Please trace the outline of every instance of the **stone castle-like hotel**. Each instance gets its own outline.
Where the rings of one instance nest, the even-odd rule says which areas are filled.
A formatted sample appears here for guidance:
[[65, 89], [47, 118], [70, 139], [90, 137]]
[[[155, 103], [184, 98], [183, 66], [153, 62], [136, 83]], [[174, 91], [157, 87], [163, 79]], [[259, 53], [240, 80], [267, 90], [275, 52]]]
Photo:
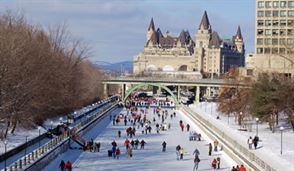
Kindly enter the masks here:
[[244, 66], [245, 60], [245, 48], [240, 27], [238, 27], [236, 35], [229, 40], [223, 40], [219, 37], [218, 33], [212, 30], [206, 11], [205, 11], [195, 36], [195, 40], [192, 39], [188, 31], [182, 31], [178, 37], [171, 36], [168, 32], [164, 35], [162, 33], [160, 29], [156, 29], [152, 18], [147, 31], [147, 41], [143, 51], [134, 57], [134, 64], [133, 71], [134, 75], [146, 76], [155, 75], [174, 76], [184, 78], [188, 78], [217, 77], [228, 71], [230, 68], [235, 67]]

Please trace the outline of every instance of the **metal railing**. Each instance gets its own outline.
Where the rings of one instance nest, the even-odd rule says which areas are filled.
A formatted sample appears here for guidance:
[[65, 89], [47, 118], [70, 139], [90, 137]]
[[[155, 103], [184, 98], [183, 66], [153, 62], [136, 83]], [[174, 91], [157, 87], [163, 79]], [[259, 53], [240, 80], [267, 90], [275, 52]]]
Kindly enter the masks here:
[[[50, 141], [39, 148], [26, 155], [19, 159], [9, 166], [5, 168], [4, 168], [0, 171], [19, 171], [24, 170], [31, 166], [33, 163], [37, 161], [52, 150], [53, 150], [61, 144], [62, 144], [69, 139], [69, 132], [65, 131], [63, 134], [54, 138]], [[91, 124], [98, 118], [102, 115], [110, 110], [119, 103], [113, 102], [108, 104], [109, 107], [100, 111], [83, 121], [78, 124], [74, 127], [79, 132], [83, 130], [83, 128], [87, 127]]]
[[192, 118], [198, 121], [201, 125], [201, 127], [203, 127], [207, 130], [204, 132], [207, 132], [212, 135], [228, 148], [228, 150], [232, 151], [234, 155], [236, 155], [251, 168], [255, 171], [259, 171], [263, 170], [270, 171], [274, 171], [278, 170], [274, 168], [261, 159], [259, 157], [242, 145], [241, 145], [234, 139], [218, 128], [210, 122], [197, 113], [193, 111], [188, 107], [184, 106], [181, 106], [184, 112], [188, 113]]

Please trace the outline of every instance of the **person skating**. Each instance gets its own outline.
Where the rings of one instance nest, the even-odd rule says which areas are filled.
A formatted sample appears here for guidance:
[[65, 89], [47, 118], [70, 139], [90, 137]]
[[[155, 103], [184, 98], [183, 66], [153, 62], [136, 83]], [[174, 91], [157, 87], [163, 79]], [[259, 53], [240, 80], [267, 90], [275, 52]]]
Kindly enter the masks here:
[[162, 152], [165, 152], [166, 151], [166, 147], [167, 143], [164, 141], [163, 140], [162, 147]]
[[184, 131], [184, 124], [182, 122], [180, 125], [182, 132]]
[[241, 171], [246, 171], [246, 167], [245, 169], [244, 165], [241, 165], [240, 169], [238, 170]]
[[100, 152], [100, 146], [101, 146], [100, 142], [96, 142], [95, 144], [97, 152]]
[[199, 157], [200, 153], [198, 149], [196, 148], [193, 153], [193, 154], [195, 157]]
[[234, 165], [231, 170], [232, 171], [240, 171], [236, 169]]
[[65, 171], [65, 164], [64, 160], [61, 160], [61, 161], [59, 165], [60, 171]]
[[124, 144], [126, 147], [127, 150], [129, 147], [130, 142], [127, 138], [124, 143]]
[[253, 140], [251, 136], [250, 136], [248, 140], [247, 141], [247, 142], [249, 149], [252, 149]]
[[72, 162], [68, 160], [65, 165], [66, 171], [72, 171]]
[[187, 130], [187, 132], [189, 132], [190, 126], [188, 123], [186, 126]]
[[217, 164], [217, 160], [214, 158], [211, 164], [214, 170], [215, 169], [216, 169]]
[[220, 169], [220, 164], [221, 160], [220, 157], [217, 157], [217, 169]]
[[181, 159], [180, 158], [180, 154], [179, 151], [181, 148], [181, 146], [179, 144], [176, 148], [176, 152], [177, 160]]
[[112, 148], [112, 155], [114, 156], [112, 156], [115, 160], [116, 156], [116, 147], [114, 145]]
[[180, 156], [180, 160], [184, 159], [183, 158], [184, 152], [184, 150], [182, 146], [181, 149], [179, 151]]
[[135, 149], [138, 149], [139, 141], [137, 138], [135, 141]]
[[140, 149], [144, 149], [144, 147], [146, 143], [144, 140], [141, 140], [140, 145], [141, 145]]
[[121, 131], [119, 129], [118, 134], [119, 139], [121, 136]]
[[134, 140], [131, 140], [130, 145], [131, 143], [132, 148], [134, 148], [134, 144], [135, 144]]
[[255, 136], [253, 140], [253, 142], [255, 150], [257, 149], [259, 139], [258, 136]]
[[218, 151], [218, 145], [219, 143], [216, 139], [214, 142], [214, 150], [215, 152]]
[[119, 160], [120, 154], [121, 153], [119, 148], [117, 148], [115, 152], [117, 160], [118, 158]]
[[193, 171], [197, 171], [198, 169], [198, 167], [200, 160], [198, 156], [199, 155], [195, 156], [194, 160], [194, 164]]
[[128, 160], [130, 158], [132, 158], [132, 154], [133, 156], [131, 147], [128, 147], [126, 151]]
[[113, 146], [117, 147], [117, 144], [114, 139], [111, 144]]
[[209, 143], [209, 150], [208, 155], [211, 156], [212, 150], [212, 145], [213, 144]]

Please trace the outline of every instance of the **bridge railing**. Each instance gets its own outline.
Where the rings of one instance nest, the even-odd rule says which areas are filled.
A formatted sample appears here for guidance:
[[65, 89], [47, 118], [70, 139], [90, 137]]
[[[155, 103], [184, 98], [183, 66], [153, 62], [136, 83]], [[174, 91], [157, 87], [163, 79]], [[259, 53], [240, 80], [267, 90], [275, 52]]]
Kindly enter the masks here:
[[232, 155], [237, 155], [239, 161], [241, 162], [241, 161], [245, 162], [245, 164], [255, 171], [264, 171], [262, 170], [270, 171], [274, 171], [278, 170], [274, 168], [261, 159], [259, 157], [242, 145], [239, 144], [238, 141], [232, 138], [223, 131], [207, 120], [197, 113], [193, 111], [188, 107], [184, 106], [182, 106], [182, 110], [187, 113], [194, 119], [198, 121], [201, 125], [201, 127], [205, 129], [204, 132], [205, 132], [211, 135], [216, 139], [222, 144], [224, 145], [224, 146], [223, 150]]
[[[69, 132], [65, 131], [62, 135], [55, 137], [47, 143], [35, 150], [19, 159], [12, 164], [7, 167], [2, 169], [1, 171], [20, 171], [25, 170], [45, 155], [55, 148], [69, 139]], [[111, 102], [113, 103], [109, 103], [107, 107], [93, 115], [89, 117], [85, 120], [81, 122], [74, 127], [79, 132], [90, 125], [96, 118], [110, 109], [117, 105], [117, 102]]]

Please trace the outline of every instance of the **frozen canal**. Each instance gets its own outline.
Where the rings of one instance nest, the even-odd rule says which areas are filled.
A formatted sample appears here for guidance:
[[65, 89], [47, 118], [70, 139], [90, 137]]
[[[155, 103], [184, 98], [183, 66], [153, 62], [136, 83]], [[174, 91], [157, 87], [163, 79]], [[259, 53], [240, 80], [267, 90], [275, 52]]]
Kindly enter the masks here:
[[[213, 140], [208, 139], [198, 128], [197, 125], [193, 124], [186, 116], [180, 112], [176, 111], [176, 118], [171, 119], [170, 116], [174, 111], [168, 109], [169, 115], [166, 122], [171, 124], [171, 129], [165, 131], [161, 131], [157, 135], [155, 124], [157, 123], [161, 124], [161, 119], [156, 116], [153, 112], [151, 108], [146, 117], [152, 121], [152, 130], [151, 134], [142, 134], [142, 128], [137, 129], [134, 139], [144, 140], [146, 142], [145, 149], [139, 150], [133, 150], [133, 156], [131, 159], [127, 159], [125, 152], [124, 142], [127, 137], [126, 136], [125, 129], [131, 125], [124, 126], [124, 122], [121, 122], [117, 125], [113, 126], [108, 116], [106, 117], [89, 132], [84, 137], [88, 139], [92, 138], [96, 141], [101, 142], [101, 149], [99, 153], [95, 152], [83, 151], [76, 149], [69, 150], [65, 153], [61, 155], [53, 162], [44, 169], [49, 171], [58, 170], [58, 165], [62, 158], [65, 162], [69, 160], [73, 161], [73, 171], [111, 171], [115, 170], [124, 171], [134, 170], [155, 171], [169, 170], [180, 171], [192, 171], [194, 165], [193, 160], [194, 156], [192, 154], [196, 147], [197, 147], [200, 152], [200, 161], [198, 170], [207, 171], [212, 170], [211, 163], [213, 159], [219, 156], [221, 159], [221, 170], [230, 171], [232, 166], [237, 164], [222, 152], [212, 152], [212, 156], [208, 156], [208, 142], [213, 144]], [[178, 122], [183, 119], [185, 126], [188, 122], [191, 126], [190, 131], [194, 130], [202, 134], [202, 141], [189, 141], [189, 133], [186, 129], [182, 132]], [[116, 141], [121, 151], [121, 155], [119, 160], [110, 158], [107, 155], [107, 151], [111, 149], [111, 143], [114, 139]], [[176, 160], [176, 146], [179, 145], [184, 148], [185, 154], [183, 160]], [[110, 114], [113, 115], [121, 113], [126, 114], [126, 110], [117, 109]], [[162, 142], [167, 141], [167, 148], [166, 152], [162, 152]], [[120, 129], [122, 133], [122, 137], [118, 138], [117, 133]], [[153, 117], [155, 117], [157, 121], [153, 122]]]

